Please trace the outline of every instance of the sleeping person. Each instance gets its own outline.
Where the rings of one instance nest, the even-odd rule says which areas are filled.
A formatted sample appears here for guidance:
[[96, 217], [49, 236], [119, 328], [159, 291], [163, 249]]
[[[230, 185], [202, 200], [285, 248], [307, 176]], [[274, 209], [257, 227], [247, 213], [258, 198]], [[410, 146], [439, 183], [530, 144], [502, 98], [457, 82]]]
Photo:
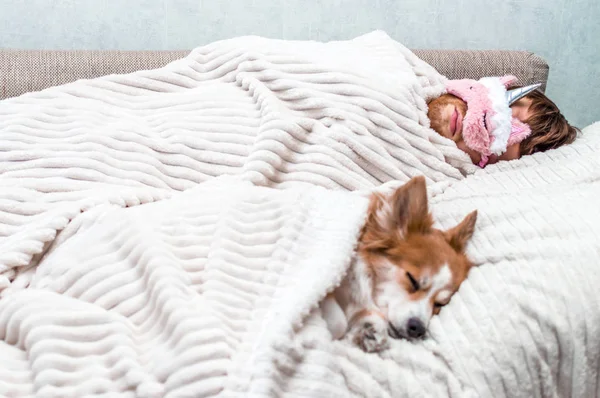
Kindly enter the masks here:
[[573, 142], [577, 136], [579, 130], [569, 124], [556, 105], [538, 89], [540, 84], [508, 89], [516, 79], [513, 75], [502, 77], [486, 77], [477, 81], [469, 79], [451, 80], [446, 83], [446, 93], [428, 102], [428, 114], [431, 128], [443, 136], [455, 142], [458, 148], [467, 153], [473, 162], [481, 167], [503, 160], [514, 160], [522, 156], [557, 148]]

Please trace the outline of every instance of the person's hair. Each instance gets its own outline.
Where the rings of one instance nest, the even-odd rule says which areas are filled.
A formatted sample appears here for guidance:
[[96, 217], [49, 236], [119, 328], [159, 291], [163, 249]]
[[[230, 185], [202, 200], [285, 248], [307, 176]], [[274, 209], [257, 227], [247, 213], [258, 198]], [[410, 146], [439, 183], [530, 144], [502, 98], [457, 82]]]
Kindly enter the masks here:
[[571, 143], [576, 139], [580, 129], [570, 125], [560, 111], [556, 104], [552, 101], [539, 90], [535, 90], [524, 97], [532, 100], [529, 110], [531, 115], [525, 122], [530, 126], [532, 133], [520, 143], [520, 152], [521, 156], [554, 149]]

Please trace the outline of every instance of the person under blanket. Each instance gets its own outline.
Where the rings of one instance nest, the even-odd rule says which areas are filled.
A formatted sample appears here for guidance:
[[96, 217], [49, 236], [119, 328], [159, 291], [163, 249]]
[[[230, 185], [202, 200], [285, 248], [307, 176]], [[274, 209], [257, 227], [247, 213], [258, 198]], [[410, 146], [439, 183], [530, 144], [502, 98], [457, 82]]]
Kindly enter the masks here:
[[467, 79], [449, 81], [446, 86], [446, 93], [428, 102], [428, 114], [431, 128], [441, 135], [454, 141], [459, 149], [467, 153], [473, 162], [481, 167], [503, 160], [514, 160], [522, 156], [557, 148], [572, 143], [577, 137], [579, 129], [569, 124], [554, 102], [537, 89], [540, 84], [524, 87], [509, 87], [517, 79], [512, 76], [483, 78], [478, 81]]

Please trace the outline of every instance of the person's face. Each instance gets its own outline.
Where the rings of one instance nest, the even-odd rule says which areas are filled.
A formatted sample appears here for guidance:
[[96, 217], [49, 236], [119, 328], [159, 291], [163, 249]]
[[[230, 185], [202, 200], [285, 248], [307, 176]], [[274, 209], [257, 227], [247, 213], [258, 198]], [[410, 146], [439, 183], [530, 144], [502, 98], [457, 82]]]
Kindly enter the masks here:
[[[429, 103], [428, 115], [432, 128], [441, 135], [452, 140], [456, 143], [457, 147], [468, 154], [474, 164], [478, 164], [481, 159], [481, 155], [467, 146], [462, 137], [462, 122], [466, 114], [467, 108], [467, 104], [459, 98], [453, 95], [448, 94], [444, 94]], [[526, 122], [530, 115], [531, 98], [523, 98], [511, 106], [512, 111], [512, 115], [522, 122]], [[494, 164], [501, 160], [511, 160], [520, 158], [519, 144], [515, 144], [508, 147], [506, 152], [499, 156], [493, 155], [489, 157], [488, 164]]]

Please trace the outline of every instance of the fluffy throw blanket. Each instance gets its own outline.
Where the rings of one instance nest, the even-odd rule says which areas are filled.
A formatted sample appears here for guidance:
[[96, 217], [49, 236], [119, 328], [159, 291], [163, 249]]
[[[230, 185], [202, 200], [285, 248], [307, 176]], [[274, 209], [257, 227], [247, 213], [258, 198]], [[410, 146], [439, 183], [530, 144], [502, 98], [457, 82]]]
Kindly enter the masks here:
[[444, 78], [411, 52], [379, 31], [350, 41], [329, 43], [292, 42], [246, 37], [219, 42], [195, 50], [186, 58], [159, 69], [78, 82], [3, 101], [0, 108], [0, 286], [7, 286], [19, 272], [35, 263], [45, 244], [78, 212], [100, 203], [138, 204], [160, 199], [189, 188], [212, 177], [229, 173], [258, 185], [284, 188], [301, 181], [330, 188], [349, 190], [369, 188], [391, 180], [405, 181], [415, 175], [424, 174], [433, 182], [461, 180], [473, 168], [465, 154], [427, 127], [425, 99], [442, 91]]
[[109, 205], [97, 206], [74, 219], [48, 251], [28, 289], [17, 291], [0, 300], [0, 381], [0, 396], [81, 397], [101, 393], [113, 397], [274, 396], [297, 392], [314, 397], [336, 396], [346, 390], [343, 374], [336, 372], [335, 357], [325, 324], [320, 320], [311, 327], [307, 318], [327, 292], [340, 281], [351, 259], [368, 200], [348, 193], [310, 187], [275, 191], [220, 177], [167, 200], [131, 208]]
[[[254, 38], [237, 38], [196, 49], [186, 58], [160, 69], [75, 83], [0, 102], [0, 289], [0, 396], [66, 397], [99, 394], [127, 397], [236, 396], [379, 397], [402, 396], [498, 397], [595, 396], [599, 395], [600, 313], [596, 292], [600, 279], [600, 210], [592, 205], [600, 194], [600, 124], [587, 129], [581, 139], [570, 147], [475, 171], [467, 156], [427, 127], [425, 99], [441, 92], [444, 77], [379, 31], [350, 41], [329, 43], [286, 42]], [[427, 176], [435, 218], [441, 227], [450, 227], [475, 208], [480, 212], [478, 228], [468, 252], [478, 264], [448, 307], [431, 322], [430, 338], [419, 344], [396, 340], [383, 355], [366, 354], [344, 342], [332, 342], [318, 308], [318, 300], [337, 285], [349, 263], [366, 206], [365, 192], [384, 183], [398, 184], [419, 173]]]

